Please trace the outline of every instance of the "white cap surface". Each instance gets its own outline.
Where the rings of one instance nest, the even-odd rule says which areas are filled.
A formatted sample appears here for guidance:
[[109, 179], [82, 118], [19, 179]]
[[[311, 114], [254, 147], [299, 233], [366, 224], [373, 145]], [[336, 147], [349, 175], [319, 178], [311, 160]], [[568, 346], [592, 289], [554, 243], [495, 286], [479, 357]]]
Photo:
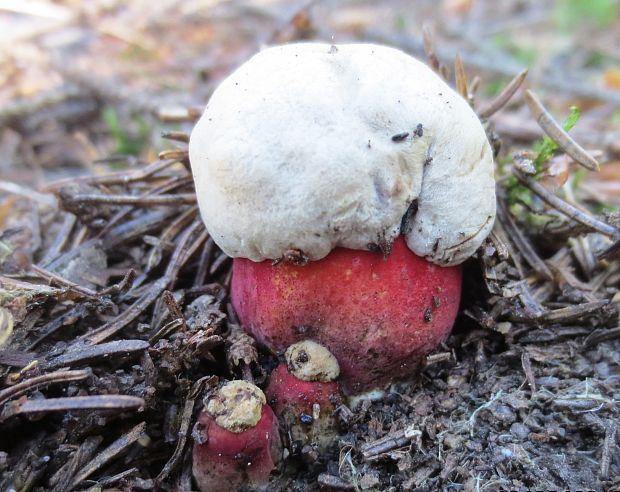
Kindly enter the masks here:
[[215, 242], [231, 257], [244, 257], [256, 261], [281, 258], [288, 250], [299, 249], [311, 260], [321, 259], [337, 246], [364, 250], [388, 247], [404, 226], [407, 244], [418, 255], [441, 265], [455, 265], [470, 257], [491, 230], [495, 215], [495, 196], [492, 152], [479, 120], [469, 105], [427, 66], [397, 49], [369, 44], [337, 45], [313, 43], [277, 46], [258, 53], [226, 79], [213, 94], [204, 113], [191, 134], [189, 149], [201, 215]]
[[338, 362], [332, 353], [327, 349], [318, 343], [311, 340], [304, 340], [288, 347], [285, 353], [288, 371], [297, 378], [304, 381], [332, 382], [339, 376], [340, 370]]
[[216, 423], [221, 427], [234, 433], [239, 433], [255, 426], [260, 420], [262, 413], [262, 408], [266, 403], [266, 398], [262, 390], [253, 384], [242, 380], [234, 380], [226, 383], [213, 394], [207, 402], [206, 411], [214, 418]]

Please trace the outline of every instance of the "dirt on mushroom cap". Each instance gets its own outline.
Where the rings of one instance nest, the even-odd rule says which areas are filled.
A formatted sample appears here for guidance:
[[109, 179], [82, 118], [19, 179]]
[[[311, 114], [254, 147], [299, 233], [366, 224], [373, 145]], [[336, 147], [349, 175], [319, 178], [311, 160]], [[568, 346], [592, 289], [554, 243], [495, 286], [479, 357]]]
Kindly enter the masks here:
[[237, 380], [226, 383], [210, 398], [206, 408], [208, 413], [212, 415], [218, 425], [223, 428], [232, 432], [238, 433], [243, 431], [256, 425], [261, 418], [262, 408], [266, 403], [266, 399], [264, 394], [259, 388], [252, 384], [245, 381]]
[[312, 381], [329, 382], [334, 380], [340, 375], [340, 370], [337, 359], [326, 348], [311, 340], [304, 340], [290, 346], [286, 351], [285, 355], [289, 371], [296, 377], [304, 381]]

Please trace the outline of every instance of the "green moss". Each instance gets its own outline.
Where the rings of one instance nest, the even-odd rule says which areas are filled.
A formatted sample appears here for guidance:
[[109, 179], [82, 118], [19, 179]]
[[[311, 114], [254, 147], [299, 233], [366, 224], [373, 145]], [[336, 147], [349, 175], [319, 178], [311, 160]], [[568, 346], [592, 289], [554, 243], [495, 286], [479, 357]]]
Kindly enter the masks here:
[[10, 244], [2, 241], [0, 241], [0, 263], [4, 262], [13, 252], [13, 249]]
[[402, 14], [397, 14], [394, 20], [394, 27], [396, 31], [400, 33], [404, 33], [407, 29], [407, 22], [405, 18]]
[[484, 95], [490, 98], [497, 96], [510, 80], [503, 78], [498, 78], [487, 83], [483, 85], [482, 90]]
[[611, 115], [609, 119], [612, 124], [616, 125], [620, 125], [620, 111], [614, 111]]
[[610, 58], [603, 52], [596, 50], [594, 50], [586, 54], [587, 57], [584, 64], [584, 67], [591, 68], [599, 68], [610, 61]]
[[114, 108], [110, 107], [106, 107], [102, 113], [102, 118], [115, 142], [116, 147], [114, 152], [118, 154], [129, 155], [139, 155], [147, 143], [149, 134], [149, 128], [145, 121], [137, 115], [132, 118], [132, 124], [138, 129], [132, 134], [126, 130], [121, 123], [118, 114]]
[[537, 58], [538, 54], [537, 49], [523, 46], [515, 42], [513, 38], [507, 33], [500, 33], [492, 36], [492, 42], [496, 47], [500, 48], [508, 53], [517, 61], [525, 66], [529, 66], [533, 65]]
[[617, 0], [555, 0], [553, 12], [553, 18], [554, 22], [559, 29], [569, 32], [585, 22], [590, 24], [595, 27], [600, 28], [611, 27], [619, 18], [620, 8]]
[[4, 306], [8, 304], [18, 298], [24, 298], [27, 303], [34, 300], [35, 296], [33, 292], [21, 289], [8, 290], [6, 289], [0, 288], [0, 306]]

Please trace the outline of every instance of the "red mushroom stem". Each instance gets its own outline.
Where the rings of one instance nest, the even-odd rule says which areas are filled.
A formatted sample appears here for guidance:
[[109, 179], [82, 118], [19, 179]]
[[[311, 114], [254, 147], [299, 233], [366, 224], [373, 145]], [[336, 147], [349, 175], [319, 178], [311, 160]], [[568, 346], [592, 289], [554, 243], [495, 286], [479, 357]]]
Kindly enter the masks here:
[[[281, 364], [272, 372], [266, 392], [269, 403], [291, 437], [293, 451], [302, 451], [309, 446], [319, 453], [324, 453], [335, 443], [338, 433], [334, 411], [342, 400], [339, 384], [335, 380], [339, 374], [338, 362], [329, 351], [315, 342], [307, 340], [293, 345], [286, 350], [286, 363]], [[313, 456], [313, 453], [304, 453], [308, 456]]]
[[259, 388], [245, 381], [232, 381], [221, 387], [209, 400], [204, 411], [200, 415], [193, 432], [195, 442], [193, 450], [193, 474], [198, 488], [203, 492], [211, 492], [227, 490], [268, 490], [269, 476], [281, 459], [282, 451], [277, 419], [270, 407], [266, 403], [265, 395]]
[[357, 394], [364, 391], [380, 388], [394, 380], [404, 379], [414, 374], [423, 358], [447, 337], [454, 323], [459, 307], [462, 272], [461, 267], [440, 267], [419, 257], [409, 250], [403, 238], [399, 237], [394, 243], [390, 254], [386, 257], [379, 253], [338, 248], [321, 260], [299, 266], [284, 262], [274, 265], [268, 261], [257, 263], [241, 258], [234, 258], [231, 292], [232, 303], [245, 329], [263, 345], [274, 351], [280, 351], [300, 340], [314, 339], [334, 354], [340, 366], [343, 387], [348, 394]]

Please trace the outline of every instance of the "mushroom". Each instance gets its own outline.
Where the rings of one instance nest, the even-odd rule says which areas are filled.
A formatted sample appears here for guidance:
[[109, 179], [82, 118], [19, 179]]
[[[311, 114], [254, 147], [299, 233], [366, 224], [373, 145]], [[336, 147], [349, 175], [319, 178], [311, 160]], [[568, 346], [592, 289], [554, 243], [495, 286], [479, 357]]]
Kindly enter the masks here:
[[[410, 375], [422, 356], [448, 335], [458, 309], [461, 271], [458, 265], [471, 256], [490, 232], [496, 214], [492, 152], [481, 123], [467, 103], [424, 64], [396, 49], [368, 44], [338, 45], [312, 43], [273, 47], [260, 52], [230, 75], [215, 91], [190, 138], [189, 151], [201, 215], [213, 239], [233, 260], [232, 302], [246, 330], [268, 348], [279, 351], [300, 340], [313, 338], [333, 352], [341, 366], [343, 385], [350, 394]], [[287, 263], [310, 261], [301, 268]]]
[[237, 380], [224, 384], [210, 397], [193, 430], [194, 443], [193, 452], [193, 475], [199, 489], [203, 492], [212, 492], [226, 490], [267, 490], [270, 475], [281, 459], [282, 451], [277, 419], [270, 407], [266, 403], [266, 397], [258, 387], [245, 381]]
[[273, 267], [270, 262], [255, 263], [238, 257], [233, 264], [232, 300], [241, 322], [264, 346], [278, 349], [300, 339], [315, 339], [333, 353], [339, 363], [344, 390], [350, 395], [382, 387], [394, 379], [402, 379], [416, 372], [420, 360], [448, 336], [457, 313], [460, 299], [461, 271], [460, 267], [439, 267], [413, 254], [402, 238], [395, 240], [389, 257], [373, 252], [337, 248], [324, 259], [300, 267], [286, 262]]
[[[278, 365], [271, 375], [266, 391], [268, 402], [289, 433], [292, 443], [298, 450], [303, 452], [304, 448], [316, 449], [317, 453], [324, 453], [332, 446], [338, 434], [334, 412], [343, 399], [336, 379], [339, 374], [339, 366], [337, 360], [326, 348], [311, 340], [304, 340], [289, 347], [285, 353], [286, 363]], [[305, 455], [314, 456], [310, 452]]]

